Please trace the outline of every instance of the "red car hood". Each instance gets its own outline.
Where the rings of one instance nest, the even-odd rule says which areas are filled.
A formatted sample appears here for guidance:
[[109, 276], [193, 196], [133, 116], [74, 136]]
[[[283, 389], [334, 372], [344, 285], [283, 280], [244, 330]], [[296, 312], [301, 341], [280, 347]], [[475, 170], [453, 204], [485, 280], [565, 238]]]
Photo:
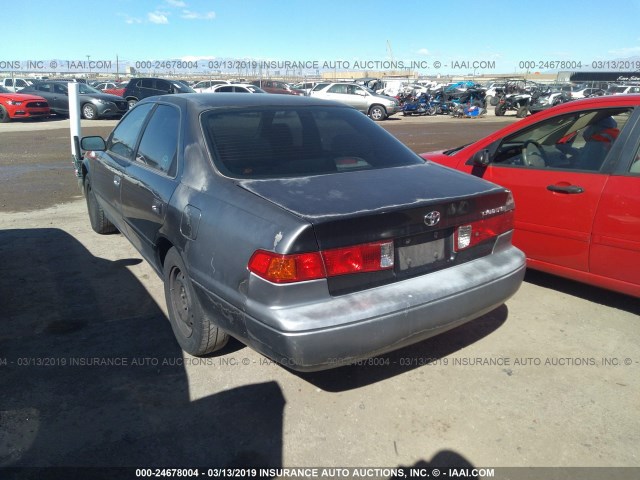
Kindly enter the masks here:
[[15, 93], [0, 93], [0, 98], [7, 100], [22, 101], [41, 101], [46, 102], [46, 100], [42, 97], [35, 95]]
[[419, 154], [423, 158], [426, 160], [429, 160], [441, 165], [443, 165], [454, 169], [458, 161], [457, 157], [445, 154], [446, 150], [438, 150]]

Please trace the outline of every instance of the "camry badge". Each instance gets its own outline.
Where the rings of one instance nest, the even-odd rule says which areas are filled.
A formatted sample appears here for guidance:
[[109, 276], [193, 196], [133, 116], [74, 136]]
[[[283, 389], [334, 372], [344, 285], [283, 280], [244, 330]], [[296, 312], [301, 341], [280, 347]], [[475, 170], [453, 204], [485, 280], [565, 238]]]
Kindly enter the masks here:
[[436, 211], [432, 211], [425, 215], [424, 219], [424, 223], [428, 226], [434, 226], [439, 223], [441, 216], [440, 212]]

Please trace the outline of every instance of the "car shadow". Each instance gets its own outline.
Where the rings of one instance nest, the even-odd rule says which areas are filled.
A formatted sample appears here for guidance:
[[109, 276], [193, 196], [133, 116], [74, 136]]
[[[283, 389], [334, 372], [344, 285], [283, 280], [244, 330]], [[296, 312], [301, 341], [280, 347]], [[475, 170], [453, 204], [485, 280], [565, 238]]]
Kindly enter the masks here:
[[[115, 466], [136, 468], [171, 467], [281, 467], [282, 461], [284, 395], [277, 383], [271, 381], [234, 388], [191, 402], [183, 355], [174, 338], [167, 318], [144, 287], [126, 267], [140, 261], [136, 259], [110, 261], [94, 256], [72, 236], [60, 229], [0, 230], [0, 299], [0, 474], [1, 478], [71, 478], [53, 470], [41, 470], [36, 467], [80, 467]], [[116, 472], [108, 471], [99, 475], [92, 469], [90, 478], [117, 478]]]
[[339, 375], [333, 370], [306, 373], [302, 372], [291, 372], [321, 389], [330, 392], [337, 392], [355, 389], [385, 380], [394, 376], [419, 368], [427, 368], [431, 365], [438, 365], [445, 358], [466, 347], [475, 343], [500, 328], [508, 318], [508, 307], [504, 304], [492, 311], [465, 324], [416, 344], [394, 351], [384, 355], [339, 368]]
[[556, 290], [565, 294], [577, 297], [585, 300], [628, 312], [640, 316], [640, 303], [637, 298], [620, 293], [578, 282], [554, 275], [531, 269], [527, 269], [525, 276], [524, 281], [541, 287]]
[[477, 469], [472, 463], [463, 456], [455, 451], [451, 450], [441, 450], [435, 454], [431, 461], [421, 460], [410, 466], [399, 466], [403, 470], [401, 474], [390, 477], [390, 480], [398, 478], [437, 478], [442, 476], [442, 478], [457, 477], [473, 480], [479, 480], [479, 473], [484, 473], [481, 469]]

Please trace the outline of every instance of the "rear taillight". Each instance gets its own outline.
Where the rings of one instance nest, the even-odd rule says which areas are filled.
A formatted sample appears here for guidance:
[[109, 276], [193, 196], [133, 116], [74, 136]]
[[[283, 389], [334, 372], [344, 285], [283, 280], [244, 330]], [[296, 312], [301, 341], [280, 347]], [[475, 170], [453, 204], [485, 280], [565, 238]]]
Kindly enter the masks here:
[[514, 229], [514, 204], [512, 195], [509, 192], [509, 196], [504, 206], [499, 207], [482, 212], [485, 218], [457, 227], [454, 234], [454, 247], [455, 251], [460, 251], [472, 247]]
[[365, 244], [310, 253], [284, 255], [262, 250], [257, 251], [252, 255], [247, 268], [255, 274], [274, 283], [290, 283], [317, 279], [349, 274], [379, 271], [394, 268], [394, 249], [392, 241]]

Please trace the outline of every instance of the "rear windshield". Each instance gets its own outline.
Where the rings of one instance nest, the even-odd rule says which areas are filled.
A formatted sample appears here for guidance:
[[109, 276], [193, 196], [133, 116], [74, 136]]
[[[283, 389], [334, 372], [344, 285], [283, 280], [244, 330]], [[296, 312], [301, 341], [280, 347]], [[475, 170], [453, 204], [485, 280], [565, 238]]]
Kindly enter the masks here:
[[278, 107], [245, 108], [206, 111], [201, 117], [202, 125], [216, 166], [224, 175], [241, 178], [274, 178], [286, 176], [308, 176], [364, 169], [376, 169], [425, 163], [422, 159], [387, 132], [361, 113], [352, 108], [307, 106], [286, 108]]

